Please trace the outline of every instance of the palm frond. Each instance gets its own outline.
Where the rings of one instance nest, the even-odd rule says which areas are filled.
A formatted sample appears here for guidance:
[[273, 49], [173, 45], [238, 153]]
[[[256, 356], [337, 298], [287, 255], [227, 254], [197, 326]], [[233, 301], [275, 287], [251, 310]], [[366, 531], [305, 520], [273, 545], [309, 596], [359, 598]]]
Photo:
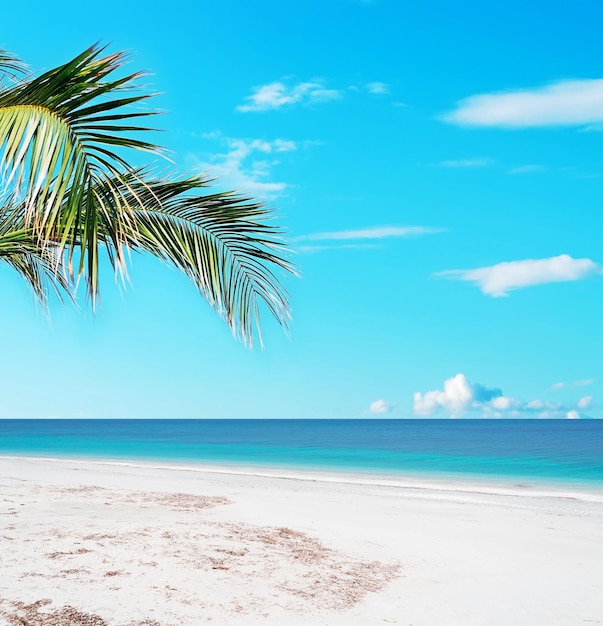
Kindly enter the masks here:
[[[66, 64], [0, 93], [0, 146], [7, 185], [20, 192], [25, 201], [25, 218], [38, 234], [42, 245], [49, 241], [58, 246], [60, 252], [67, 250], [70, 261], [77, 247], [81, 249], [77, 276], [85, 274], [88, 290], [94, 302], [98, 289], [98, 255], [99, 225], [103, 221], [117, 242], [123, 241], [128, 231], [125, 192], [131, 205], [133, 195], [130, 186], [134, 171], [122, 155], [123, 150], [132, 149], [157, 153], [160, 149], [154, 144], [132, 137], [130, 133], [151, 130], [132, 121], [144, 116], [154, 115], [153, 111], [133, 112], [129, 107], [149, 98], [150, 94], [117, 96], [125, 90], [132, 89], [141, 74], [137, 73], [118, 78], [108, 78], [124, 64], [124, 55], [120, 53], [101, 57], [102, 48], [93, 46]], [[115, 259], [118, 266], [123, 267], [124, 261], [118, 244]], [[102, 196], [94, 191], [103, 188]]]
[[42, 306], [46, 308], [50, 291], [54, 293], [62, 301], [66, 295], [70, 300], [74, 300], [71, 283], [63, 265], [61, 256], [56, 248], [45, 247], [41, 249], [34, 230], [25, 224], [23, 207], [11, 200], [0, 203], [0, 263], [4, 263], [16, 270], [29, 285]]
[[[99, 289], [99, 251], [104, 246], [115, 269], [125, 271], [127, 249], [150, 253], [186, 274], [213, 308], [226, 320], [234, 335], [250, 346], [257, 332], [261, 343], [260, 314], [264, 307], [286, 328], [290, 319], [289, 298], [280, 277], [296, 270], [288, 259], [282, 230], [272, 222], [273, 213], [260, 203], [233, 192], [207, 193], [208, 180], [199, 176], [184, 178], [162, 178], [132, 166], [126, 158], [133, 150], [155, 153], [162, 151], [157, 145], [141, 139], [140, 133], [153, 130], [142, 125], [142, 119], [156, 113], [135, 108], [153, 95], [133, 92], [141, 73], [119, 75], [125, 59], [122, 53], [103, 56], [103, 48], [94, 45], [68, 63], [34, 78], [26, 77], [0, 85], [0, 174], [4, 190], [13, 196], [5, 202], [0, 195], [0, 260], [20, 272], [42, 302], [46, 302], [50, 290], [73, 296], [72, 279], [84, 277], [93, 305]], [[0, 73], [19, 69], [16, 59], [0, 50]]]
[[17, 57], [3, 48], [0, 48], [0, 89], [2, 84], [2, 80], [6, 78], [16, 78], [23, 75], [26, 71], [25, 64]]
[[290, 320], [289, 297], [277, 274], [295, 273], [295, 268], [287, 258], [282, 229], [271, 223], [273, 213], [261, 204], [232, 192], [204, 194], [199, 192], [208, 186], [208, 180], [196, 176], [182, 179], [145, 178], [144, 185], [133, 179], [130, 187], [136, 198], [132, 205], [132, 227], [127, 244], [130, 248], [150, 253], [183, 272], [227, 323], [235, 336], [248, 345], [252, 345], [255, 330], [261, 343], [260, 304], [264, 305], [283, 327], [287, 327]]

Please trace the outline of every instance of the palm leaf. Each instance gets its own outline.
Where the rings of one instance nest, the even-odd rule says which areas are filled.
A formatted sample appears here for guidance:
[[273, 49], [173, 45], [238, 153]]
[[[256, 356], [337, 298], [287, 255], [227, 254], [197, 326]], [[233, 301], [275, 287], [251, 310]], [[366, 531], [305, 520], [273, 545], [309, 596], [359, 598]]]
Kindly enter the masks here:
[[[185, 273], [228, 324], [235, 335], [251, 346], [256, 331], [261, 342], [260, 309], [264, 307], [286, 328], [290, 319], [289, 297], [280, 280], [281, 274], [296, 273], [286, 254], [282, 230], [271, 222], [273, 214], [260, 203], [233, 193], [206, 193], [209, 181], [201, 177], [168, 179], [148, 175], [148, 171], [134, 168], [125, 158], [133, 150], [158, 153], [159, 147], [137, 137], [149, 128], [140, 125], [140, 119], [155, 113], [131, 109], [151, 96], [130, 93], [141, 74], [137, 73], [115, 78], [115, 73], [125, 62], [122, 54], [102, 56], [103, 49], [94, 45], [68, 63], [34, 78], [23, 78], [0, 89], [0, 155], [3, 180], [14, 199], [3, 203], [0, 196], [0, 262], [8, 263], [26, 279], [43, 303], [50, 289], [72, 295], [72, 278], [84, 276], [93, 305], [98, 292], [99, 247], [104, 246], [114, 267], [125, 271], [126, 249], [150, 253]], [[14, 58], [0, 51], [0, 73], [16, 67]], [[75, 255], [77, 268], [71, 271]]]
[[[261, 343], [260, 304], [264, 305], [283, 327], [287, 327], [290, 320], [289, 298], [277, 274], [296, 272], [286, 255], [282, 229], [271, 223], [272, 213], [260, 203], [240, 196], [234, 192], [203, 194], [198, 192], [208, 186], [208, 181], [200, 176], [174, 180], [146, 177], [144, 184], [132, 179], [129, 191], [136, 195], [132, 206], [132, 227], [127, 244], [130, 248], [150, 253], [183, 272], [228, 324], [234, 335], [248, 345], [252, 345], [255, 330]], [[105, 238], [110, 248], [114, 243]]]
[[73, 301], [72, 287], [57, 249], [48, 247], [40, 248], [36, 234], [33, 229], [25, 224], [23, 207], [9, 199], [0, 204], [0, 261], [16, 270], [29, 285], [36, 297], [46, 309], [49, 293], [53, 292], [61, 301], [66, 296]]
[[15, 79], [25, 73], [25, 66], [19, 58], [4, 49], [0, 48], [0, 89], [1, 87], [1, 81], [7, 77]]
[[[0, 146], [7, 184], [25, 198], [25, 222], [34, 228], [42, 245], [49, 241], [58, 246], [60, 252], [67, 250], [70, 262], [76, 249], [81, 248], [78, 275], [85, 274], [88, 290], [94, 302], [98, 289], [98, 251], [99, 229], [102, 224], [116, 242], [123, 242], [127, 231], [131, 231], [125, 207], [132, 204], [133, 195], [129, 189], [134, 171], [121, 154], [125, 149], [159, 152], [158, 146], [133, 137], [129, 133], [150, 130], [131, 121], [155, 113], [130, 111], [129, 107], [152, 96], [146, 94], [121, 97], [115, 95], [131, 89], [141, 74], [137, 73], [114, 79], [107, 78], [124, 64], [124, 55], [117, 54], [101, 57], [102, 48], [93, 46], [66, 64], [0, 93]], [[119, 267], [124, 267], [121, 245], [117, 245], [114, 260]], [[104, 190], [102, 196], [96, 193], [95, 188]]]

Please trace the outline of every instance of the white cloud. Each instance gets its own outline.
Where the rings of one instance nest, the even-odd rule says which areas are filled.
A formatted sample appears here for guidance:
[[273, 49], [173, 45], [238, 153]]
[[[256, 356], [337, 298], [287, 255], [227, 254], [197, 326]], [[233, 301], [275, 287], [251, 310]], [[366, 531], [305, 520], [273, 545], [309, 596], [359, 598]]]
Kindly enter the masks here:
[[603, 79], [585, 79], [561, 81], [539, 88], [495, 93], [480, 94], [468, 97], [457, 103], [456, 109], [442, 116], [443, 121], [464, 126], [504, 127], [511, 128], [591, 124], [603, 121]]
[[454, 160], [448, 160], [442, 161], [436, 164], [438, 166], [448, 168], [476, 168], [487, 167], [493, 163], [493, 159], [486, 157], [476, 157], [474, 158], [469, 158]]
[[578, 411], [574, 410], [571, 410], [567, 412], [566, 417], [569, 419], [579, 419], [580, 417], [580, 415]]
[[403, 238], [444, 232], [444, 229], [435, 228], [420, 226], [378, 226], [355, 230], [323, 232], [301, 236], [296, 239], [301, 240], [371, 240], [389, 238]]
[[501, 389], [487, 387], [477, 383], [470, 382], [464, 374], [460, 373], [455, 376], [444, 381], [443, 390], [437, 389], [423, 393], [415, 391], [413, 409], [415, 414], [426, 417], [444, 413], [451, 417], [459, 417], [469, 414], [485, 417], [530, 417], [530, 416], [555, 418], [566, 417], [571, 413], [578, 417], [578, 409], [582, 410], [588, 408], [593, 400], [591, 396], [582, 397], [576, 404], [566, 404], [538, 399], [523, 401], [503, 394]]
[[533, 399], [535, 400], [528, 401], [525, 405], [526, 408], [532, 410], [540, 410], [545, 408], [545, 403], [540, 399]]
[[593, 384], [594, 382], [594, 378], [590, 378], [588, 379], [577, 380], [572, 382], [572, 386], [577, 387], [589, 386]]
[[[465, 414], [470, 408], [475, 408], [479, 405], [492, 400], [502, 398], [502, 393], [500, 389], [490, 389], [484, 386], [469, 382], [464, 374], [459, 373], [455, 376], [444, 381], [444, 390], [434, 390], [423, 393], [415, 392], [413, 396], [414, 400], [413, 407], [416, 414], [424, 416], [429, 416], [442, 409], [452, 417], [456, 417]], [[508, 400], [510, 405], [511, 399], [505, 399], [504, 404]]]
[[491, 403], [493, 407], [498, 410], [502, 410], [504, 411], [510, 409], [513, 403], [513, 399], [505, 396], [500, 396], [492, 399]]
[[371, 403], [368, 410], [368, 414], [376, 415], [388, 413], [394, 406], [384, 400], [380, 399]]
[[252, 112], [278, 109], [284, 106], [296, 104], [310, 104], [339, 99], [343, 96], [341, 91], [325, 88], [321, 81], [304, 82], [291, 86], [287, 86], [283, 82], [277, 81], [252, 89], [253, 93], [245, 99], [247, 103], [237, 106], [236, 110], [242, 112]]
[[370, 94], [379, 95], [384, 95], [390, 93], [390, 88], [388, 84], [383, 82], [378, 81], [374, 81], [366, 84], [367, 89]]
[[217, 140], [226, 146], [227, 151], [216, 155], [208, 162], [203, 162], [196, 159], [195, 165], [198, 169], [207, 170], [211, 176], [218, 178], [220, 183], [225, 183], [228, 187], [251, 195], [263, 197], [271, 197], [283, 192], [287, 185], [283, 182], [273, 182], [269, 180], [272, 168], [279, 163], [276, 155], [297, 150], [297, 144], [291, 140], [277, 139], [270, 141], [255, 139], [241, 139], [224, 137], [218, 131], [204, 136], [207, 139]]
[[[583, 387], [592, 385], [594, 382], [594, 378], [590, 378], [588, 379], [583, 379], [572, 381], [569, 385], [573, 387]], [[568, 383], [560, 381], [560, 382], [555, 383], [549, 387], [549, 390], [556, 390], [561, 389], [568, 386]]]
[[585, 409], [589, 408], [592, 402], [593, 396], [590, 395], [588, 396], [581, 397], [578, 401], [577, 406], [580, 409]]
[[472, 282], [478, 285], [484, 294], [494, 297], [507, 296], [509, 291], [534, 285], [554, 282], [577, 281], [601, 271], [601, 267], [589, 259], [574, 259], [565, 253], [555, 257], [544, 259], [531, 259], [500, 263], [493, 266], [483, 267], [470, 270], [449, 270], [435, 274], [447, 278]]
[[302, 245], [295, 248], [298, 253], [312, 253], [330, 250], [359, 249], [376, 249], [378, 246], [374, 244], [364, 244], [360, 243], [358, 244], [349, 244], [327, 245]]

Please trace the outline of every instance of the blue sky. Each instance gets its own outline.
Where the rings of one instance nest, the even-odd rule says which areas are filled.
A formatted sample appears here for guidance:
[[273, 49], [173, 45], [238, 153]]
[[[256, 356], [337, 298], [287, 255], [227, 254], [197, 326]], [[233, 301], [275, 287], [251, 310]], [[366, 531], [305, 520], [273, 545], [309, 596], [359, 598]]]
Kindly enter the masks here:
[[131, 52], [131, 69], [149, 69], [148, 90], [160, 92], [153, 105], [167, 112], [155, 121], [176, 168], [184, 172], [209, 170], [223, 189], [236, 188], [262, 198], [278, 211], [279, 223], [287, 228], [301, 278], [287, 280], [295, 318], [288, 336], [266, 315], [263, 321], [265, 349], [249, 351], [232, 339], [227, 328], [180, 275], [152, 259], [134, 256], [127, 287], [116, 286], [110, 269], [104, 273], [99, 313], [53, 305], [47, 318], [9, 268], [0, 269], [4, 297], [0, 313], [2, 341], [0, 417], [465, 417], [603, 417], [602, 327], [603, 299], [603, 80], [600, 63], [603, 4], [581, 0], [561, 6], [543, 2], [446, 2], [402, 3], [391, 0], [302, 2], [180, 1], [163, 8], [143, 2], [63, 3], [61, 8], [34, 0], [25, 7], [13, 2], [2, 8], [0, 43], [38, 70], [51, 69], [97, 41]]

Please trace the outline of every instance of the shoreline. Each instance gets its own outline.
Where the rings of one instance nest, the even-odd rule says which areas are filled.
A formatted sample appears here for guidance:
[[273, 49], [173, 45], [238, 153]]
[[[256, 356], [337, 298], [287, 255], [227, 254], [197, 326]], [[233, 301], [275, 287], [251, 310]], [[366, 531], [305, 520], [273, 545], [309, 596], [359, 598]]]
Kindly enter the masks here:
[[268, 624], [339, 626], [391, 623], [418, 626], [494, 626], [546, 624], [564, 626], [600, 619], [603, 506], [603, 501], [521, 489], [513, 493], [468, 491], [453, 484], [394, 485], [332, 480], [327, 477], [278, 476], [173, 466], [0, 456], [0, 626], [8, 626], [27, 609], [52, 616], [71, 610], [96, 617], [98, 626], [173, 625], [209, 623], [229, 625]]
[[68, 466], [128, 468], [236, 476], [244, 476], [271, 479], [384, 487], [417, 492], [492, 495], [516, 497], [555, 498], [578, 500], [603, 503], [603, 485], [593, 482], [568, 481], [564, 483], [550, 479], [532, 479], [524, 477], [492, 476], [481, 474], [457, 474], [432, 472], [416, 473], [410, 472], [400, 473], [328, 468], [309, 468], [231, 463], [191, 462], [176, 462], [141, 459], [126, 459], [91, 457], [38, 456], [0, 454], [0, 461], [23, 461], [37, 463], [63, 464]]

